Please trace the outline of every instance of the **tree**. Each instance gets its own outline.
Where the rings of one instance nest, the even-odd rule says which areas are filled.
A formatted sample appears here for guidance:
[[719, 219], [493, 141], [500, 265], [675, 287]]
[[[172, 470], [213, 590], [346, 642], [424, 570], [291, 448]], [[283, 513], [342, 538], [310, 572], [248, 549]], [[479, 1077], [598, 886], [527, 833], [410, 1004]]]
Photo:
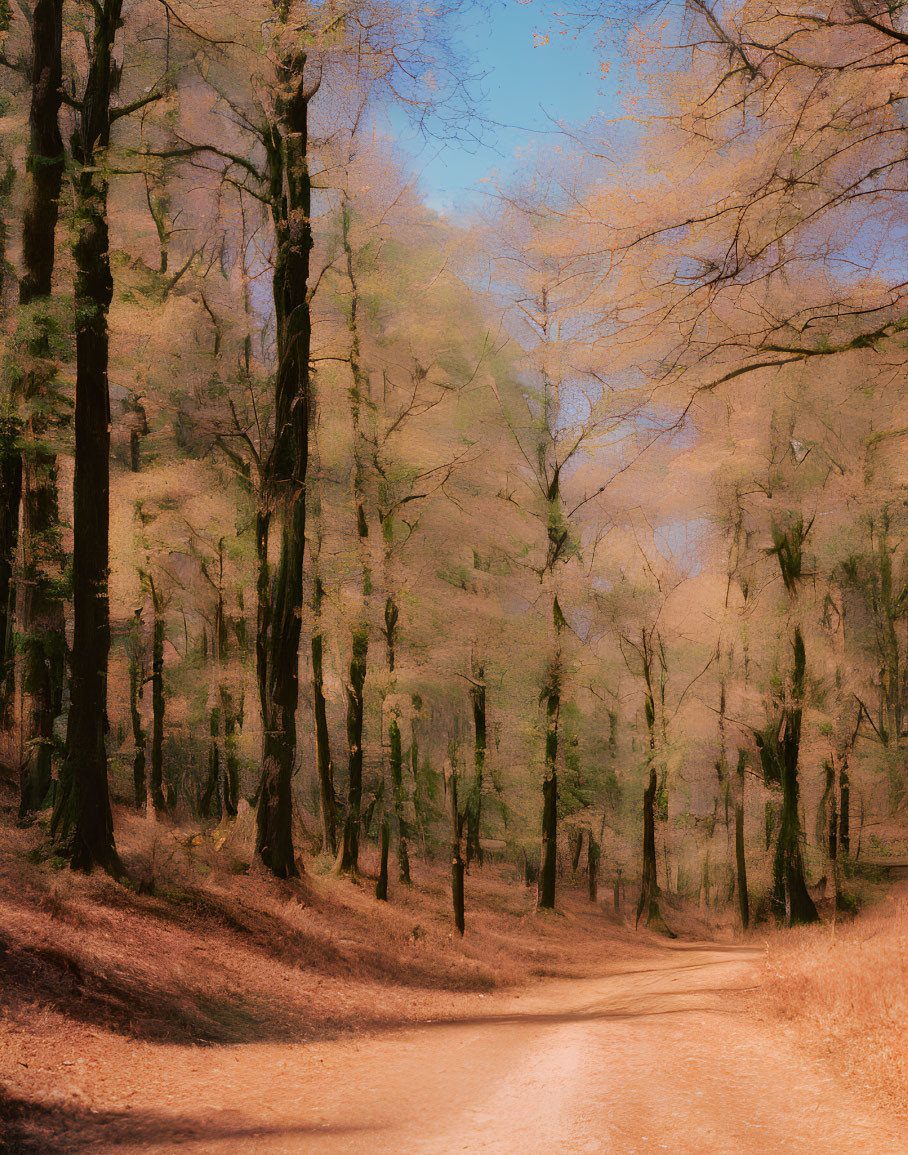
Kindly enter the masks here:
[[807, 662], [802, 627], [796, 615], [796, 597], [802, 574], [803, 545], [811, 527], [798, 518], [785, 525], [774, 524], [772, 552], [777, 558], [782, 579], [790, 601], [792, 624], [792, 667], [781, 691], [774, 696], [772, 714], [765, 729], [754, 734], [766, 781], [779, 785], [782, 793], [782, 810], [773, 866], [773, 901], [777, 915], [788, 926], [818, 921], [815, 905], [806, 887], [801, 846], [802, 834], [799, 810], [799, 762], [806, 683]]
[[486, 223], [479, 244], [489, 255], [490, 276], [523, 356], [521, 380], [525, 410], [510, 410], [498, 394], [504, 417], [525, 465], [519, 501], [509, 491], [506, 496], [533, 515], [542, 531], [533, 566], [540, 586], [539, 610], [546, 625], [546, 658], [539, 699], [543, 713], [544, 743], [540, 864], [538, 904], [543, 909], [554, 907], [556, 891], [559, 746], [566, 671], [566, 643], [572, 632], [562, 607], [563, 571], [580, 556], [581, 517], [607, 488], [607, 483], [566, 495], [565, 484], [587, 455], [630, 419], [637, 400], [630, 391], [611, 390], [601, 371], [601, 349], [581, 341], [591, 284], [590, 254], [574, 245], [574, 238], [562, 228], [561, 204], [577, 194], [571, 183], [540, 168], [522, 187], [500, 197], [500, 212]]
[[73, 158], [78, 167], [75, 182], [74, 300], [75, 304], [76, 357], [73, 591], [74, 628], [70, 701], [65, 752], [51, 830], [65, 844], [72, 867], [87, 870], [96, 865], [116, 874], [122, 870], [115, 848], [108, 788], [105, 734], [107, 675], [110, 635], [108, 593], [110, 407], [108, 389], [109, 336], [108, 313], [113, 291], [107, 214], [109, 181], [106, 159], [113, 123], [158, 96], [141, 97], [131, 105], [116, 107], [112, 104], [120, 74], [113, 50], [122, 15], [122, 0], [105, 0], [92, 10], [86, 76], [81, 98], [74, 102], [78, 127], [73, 140]]
[[58, 0], [37, 0], [31, 22], [31, 96], [26, 167], [27, 181], [22, 227], [22, 275], [19, 283], [21, 376], [17, 390], [25, 409], [24, 447], [17, 463], [11, 459], [3, 469], [4, 511], [9, 524], [0, 546], [0, 634], [10, 655], [13, 630], [8, 617], [14, 603], [11, 576], [12, 548], [19, 522], [19, 494], [22, 508], [22, 579], [16, 627], [22, 658], [23, 729], [20, 774], [20, 817], [24, 817], [43, 806], [51, 790], [55, 718], [61, 713], [64, 675], [64, 626], [62, 592], [64, 563], [59, 521], [56, 454], [49, 444], [60, 409], [54, 352], [59, 343], [58, 324], [51, 301], [59, 202], [65, 163], [58, 118], [62, 99], [62, 3]]

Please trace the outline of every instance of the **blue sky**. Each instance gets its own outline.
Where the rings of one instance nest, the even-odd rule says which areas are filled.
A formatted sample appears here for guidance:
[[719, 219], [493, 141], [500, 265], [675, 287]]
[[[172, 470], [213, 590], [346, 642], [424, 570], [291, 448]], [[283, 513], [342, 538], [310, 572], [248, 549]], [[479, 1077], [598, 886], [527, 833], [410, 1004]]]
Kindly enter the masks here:
[[479, 181], [496, 171], [501, 177], [513, 170], [526, 146], [558, 138], [555, 121], [584, 122], [613, 102], [614, 79], [602, 75], [594, 35], [561, 34], [562, 25], [552, 14], [557, 5], [546, 0], [490, 0], [488, 13], [463, 24], [459, 38], [478, 72], [486, 74], [481, 86], [485, 96], [479, 111], [492, 122], [483, 129], [481, 145], [443, 144], [437, 140], [424, 141], [399, 117], [392, 118], [393, 131], [412, 159], [426, 202], [440, 212], [456, 212], [484, 187]]

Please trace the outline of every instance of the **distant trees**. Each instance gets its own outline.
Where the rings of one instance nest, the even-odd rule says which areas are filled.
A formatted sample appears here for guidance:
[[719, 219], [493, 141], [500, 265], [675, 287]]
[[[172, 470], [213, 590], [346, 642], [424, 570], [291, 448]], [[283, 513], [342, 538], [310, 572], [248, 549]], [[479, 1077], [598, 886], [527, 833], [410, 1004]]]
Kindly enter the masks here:
[[[88, 40], [71, 35], [57, 0], [38, 0], [30, 25], [12, 12], [1, 66], [14, 74], [3, 156], [26, 141], [24, 180], [0, 179], [6, 260], [19, 261], [19, 304], [7, 290], [0, 465], [0, 631], [4, 636], [4, 720], [20, 756], [20, 816], [27, 822], [53, 802], [53, 830], [74, 865], [119, 871], [108, 789], [161, 821], [227, 822], [254, 806], [257, 857], [277, 877], [293, 878], [311, 847], [359, 878], [377, 867], [377, 898], [417, 878], [418, 855], [450, 854], [455, 928], [464, 931], [465, 880], [493, 836], [536, 885], [539, 908], [555, 906], [560, 876], [577, 883], [586, 844], [589, 896], [638, 872], [637, 921], [660, 929], [675, 899], [698, 897], [703, 914], [736, 898], [741, 927], [770, 911], [787, 924], [817, 917], [816, 876], [842, 902], [866, 814], [881, 807], [898, 820], [907, 799], [903, 420], [891, 384], [903, 370], [900, 284], [885, 253], [879, 223], [895, 222], [902, 168], [897, 21], [884, 13], [806, 17], [750, 7], [690, 12], [698, 51], [659, 74], [657, 126], [623, 137], [620, 173], [605, 165], [610, 130], [591, 125], [495, 190], [468, 231], [427, 210], [375, 118], [392, 101], [433, 132], [467, 131], [468, 75], [448, 43], [455, 4], [417, 13], [393, 0], [204, 10], [175, 19], [105, 3], [84, 12]], [[641, 25], [648, 79], [658, 58]], [[67, 478], [75, 433], [72, 527]], [[63, 261], [63, 224], [76, 241]]]
[[512, 191], [501, 194], [498, 214], [489, 216], [479, 242], [488, 254], [490, 273], [520, 356], [518, 373], [525, 408], [515, 412], [501, 402], [506, 422], [523, 460], [519, 493], [508, 497], [533, 517], [544, 534], [534, 546], [532, 567], [540, 584], [539, 610], [545, 622], [545, 670], [538, 698], [544, 713], [544, 748], [538, 905], [543, 908], [554, 908], [557, 870], [558, 783], [563, 708], [567, 686], [569, 637], [573, 632], [565, 614], [563, 576], [568, 565], [580, 557], [584, 516], [608, 485], [567, 486], [583, 460], [619, 430], [630, 428], [640, 400], [632, 388], [613, 388], [602, 363], [603, 351], [596, 340], [584, 341], [595, 277], [595, 260], [586, 249], [577, 247], [560, 211], [578, 195], [560, 172], [557, 177], [543, 167]]

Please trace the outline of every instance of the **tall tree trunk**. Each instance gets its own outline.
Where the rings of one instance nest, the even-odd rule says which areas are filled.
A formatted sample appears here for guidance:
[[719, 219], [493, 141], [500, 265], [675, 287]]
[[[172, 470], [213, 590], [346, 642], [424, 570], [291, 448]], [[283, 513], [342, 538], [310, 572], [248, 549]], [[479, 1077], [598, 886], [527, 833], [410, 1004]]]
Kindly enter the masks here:
[[648, 784], [644, 792], [643, 805], [643, 837], [642, 854], [643, 858], [641, 890], [636, 915], [636, 926], [643, 919], [645, 926], [652, 921], [661, 921], [661, 916], [658, 906], [658, 890], [656, 864], [655, 835], [655, 800], [658, 782], [655, 767], [650, 764]]
[[36, 406], [27, 423], [27, 445], [23, 457], [22, 576], [18, 634], [22, 665], [23, 725], [24, 754], [22, 769], [23, 785], [29, 784], [21, 799], [24, 804], [28, 793], [43, 800], [50, 782], [54, 749], [54, 724], [62, 709], [66, 663], [64, 606], [61, 590], [66, 558], [60, 527], [56, 456], [40, 448], [48, 432], [46, 419], [42, 414], [43, 402], [33, 378], [26, 398]]
[[22, 427], [18, 414], [6, 413], [0, 420], [0, 725], [5, 725], [11, 711], [14, 687], [13, 664], [14, 643], [13, 632], [14, 586], [13, 578], [18, 539], [23, 477], [21, 443]]
[[[406, 792], [403, 773], [403, 752], [398, 710], [392, 709], [388, 724], [389, 758], [394, 810], [397, 830], [397, 853], [400, 881], [407, 885], [411, 884], [409, 851], [410, 827], [406, 815]], [[399, 611], [392, 595], [387, 595], [384, 612], [386, 649], [388, 673], [393, 677], [396, 659], [396, 634], [399, 617]], [[389, 570], [387, 553], [385, 571]]]
[[366, 469], [367, 446], [363, 424], [363, 408], [368, 400], [368, 377], [361, 364], [358, 318], [359, 297], [350, 232], [352, 209], [345, 198], [341, 212], [342, 240], [350, 289], [348, 324], [350, 339], [349, 357], [352, 380], [350, 394], [353, 447], [352, 496], [355, 510], [357, 542], [361, 574], [362, 616], [351, 632], [351, 657], [346, 694], [346, 728], [348, 748], [348, 795], [339, 865], [341, 871], [357, 874], [362, 798], [364, 685], [366, 680], [370, 632], [368, 606], [373, 591], [372, 570], [369, 553], [369, 522], [367, 514]]
[[23, 579], [22, 586], [20, 644], [22, 652], [23, 737], [24, 747], [20, 773], [20, 816], [32, 813], [45, 803], [51, 790], [54, 749], [54, 723], [62, 709], [65, 668], [65, 627], [63, 603], [59, 593], [65, 558], [60, 531], [57, 492], [57, 464], [54, 455], [32, 450], [25, 455], [25, 488], [22, 525]]
[[[308, 102], [312, 94], [305, 89], [306, 52], [291, 47], [280, 59], [273, 119], [267, 137], [271, 211], [275, 230], [276, 256], [273, 280], [276, 326], [275, 422], [273, 446], [266, 465], [264, 493], [268, 513], [260, 515], [260, 531], [264, 528], [264, 563], [267, 572], [259, 583], [260, 603], [258, 651], [263, 735], [261, 781], [258, 795], [256, 851], [265, 865], [279, 878], [298, 875], [292, 835], [292, 779], [296, 760], [299, 653], [302, 611], [310, 409], [310, 370], [311, 320], [309, 300], [309, 271], [312, 242], [311, 215], [311, 184], [308, 163]], [[279, 557], [273, 574], [268, 563], [268, 535], [272, 519], [279, 523]]]
[[553, 909], [555, 904], [557, 861], [557, 769], [555, 763], [555, 754], [557, 750], [557, 717], [559, 702], [556, 695], [550, 695], [547, 711], [549, 730], [547, 737], [545, 777], [543, 783], [543, 799], [541, 849], [537, 904], [541, 909]]
[[146, 764], [147, 736], [144, 729], [139, 705], [142, 696], [144, 677], [144, 664], [142, 660], [141, 623], [141, 609], [135, 611], [131, 624], [127, 644], [130, 714], [134, 746], [133, 763], [134, 802], [136, 810], [145, 810], [147, 803]]
[[560, 636], [564, 621], [557, 597], [553, 596], [552, 613], [554, 633], [554, 650], [550, 664], [548, 681], [544, 691], [544, 698], [546, 705], [546, 732], [540, 865], [537, 895], [537, 906], [542, 909], [553, 909], [555, 904], [557, 861], [557, 817], [558, 801], [557, 764], [562, 674]]
[[453, 765], [449, 762], [446, 775], [446, 785], [448, 797], [449, 817], [451, 825], [451, 864], [453, 920], [456, 931], [462, 936], [465, 931], [465, 864], [463, 854], [463, 838], [464, 816], [460, 811], [458, 802], [457, 775]]
[[738, 769], [738, 794], [735, 804], [735, 848], [736, 870], [736, 890], [742, 930], [746, 932], [749, 927], [750, 914], [747, 881], [744, 835], [745, 795], [745, 755], [743, 749], [739, 752]]
[[799, 785], [798, 774], [806, 668], [806, 654], [800, 627], [795, 626], [793, 642], [793, 664], [790, 688], [785, 704], [783, 718], [784, 731], [780, 741], [780, 761], [782, 796], [781, 822], [777, 838], [773, 870], [773, 901], [778, 918], [788, 926], [818, 922], [818, 915], [805, 881], [801, 844], [802, 836], [799, 808]]
[[81, 169], [75, 180], [74, 294], [76, 339], [75, 460], [73, 491], [73, 599], [74, 631], [66, 749], [52, 826], [53, 833], [64, 841], [72, 867], [88, 870], [96, 864], [116, 874], [122, 871], [115, 847], [108, 784], [105, 740], [107, 676], [110, 639], [108, 591], [109, 543], [109, 477], [110, 415], [108, 388], [109, 335], [107, 318], [113, 290], [107, 217], [108, 184], [104, 155], [110, 140], [112, 91], [119, 73], [113, 58], [114, 41], [120, 22], [122, 0], [103, 0], [94, 9], [87, 80], [79, 110], [74, 152]]
[[407, 885], [411, 883], [409, 855], [409, 825], [406, 819], [403, 777], [403, 757], [401, 732], [397, 715], [393, 712], [389, 720], [388, 730], [390, 751], [389, 756], [393, 801], [398, 834], [397, 851], [400, 881]]
[[322, 602], [324, 592], [320, 576], [316, 571], [314, 579], [313, 602], [313, 614], [314, 622], [311, 643], [313, 702], [315, 729], [317, 773], [319, 783], [323, 846], [325, 852], [335, 856], [337, 852], [337, 821], [333, 775], [330, 753], [330, 742], [324, 689], [323, 666]]
[[59, 199], [64, 169], [64, 148], [59, 126], [59, 111], [62, 101], [62, 0], [36, 0], [32, 15], [32, 71], [29, 148], [26, 162], [28, 185], [23, 214], [22, 253], [24, 273], [19, 286], [21, 304], [28, 305], [35, 299], [50, 296], [55, 258], [55, 232], [59, 211]]
[[474, 726], [474, 770], [467, 808], [466, 864], [468, 869], [474, 856], [482, 868], [483, 862], [483, 855], [480, 843], [484, 771], [487, 749], [486, 689], [484, 681], [484, 667], [480, 665], [473, 670], [473, 679], [470, 685], [470, 694]]
[[348, 787], [347, 804], [340, 855], [339, 870], [354, 874], [358, 872], [359, 841], [362, 799], [364, 683], [366, 678], [369, 636], [367, 627], [359, 627], [353, 630], [348, 682], [346, 688], [347, 709], [346, 716], [346, 728], [348, 748]]
[[648, 734], [649, 756], [649, 777], [643, 800], [643, 856], [641, 890], [634, 924], [638, 927], [642, 918], [646, 926], [653, 926], [670, 934], [660, 911], [655, 842], [655, 823], [657, 796], [659, 792], [659, 782], [655, 764], [656, 758], [656, 708], [653, 684], [653, 663], [655, 659], [650, 637], [644, 632], [641, 639], [641, 649], [645, 687], [644, 710]]
[[152, 656], [152, 736], [150, 785], [153, 808], [157, 816], [163, 814], [165, 810], [174, 806], [177, 798], [165, 796], [163, 772], [163, 744], [166, 703], [164, 687], [164, 646], [166, 626], [156, 595], [152, 592], [153, 615]]
[[20, 772], [20, 814], [25, 815], [43, 803], [50, 789], [54, 748], [54, 722], [61, 710], [65, 669], [65, 619], [60, 587], [65, 560], [60, 534], [56, 456], [44, 447], [53, 419], [52, 392], [57, 370], [51, 358], [44, 315], [52, 287], [60, 193], [64, 169], [64, 151], [59, 125], [62, 78], [62, 0], [37, 0], [32, 17], [32, 82], [26, 192], [22, 236], [23, 275], [19, 283], [19, 304], [34, 310], [29, 322], [24, 397], [27, 413], [21, 471], [5, 460], [0, 471], [10, 527], [0, 531], [0, 605], [7, 617], [0, 625], [0, 635], [7, 643], [6, 655], [10, 657], [12, 588], [4, 563], [10, 563], [9, 544], [2, 540], [19, 522], [18, 503], [22, 500], [22, 593], [19, 611], [23, 676], [23, 757]]

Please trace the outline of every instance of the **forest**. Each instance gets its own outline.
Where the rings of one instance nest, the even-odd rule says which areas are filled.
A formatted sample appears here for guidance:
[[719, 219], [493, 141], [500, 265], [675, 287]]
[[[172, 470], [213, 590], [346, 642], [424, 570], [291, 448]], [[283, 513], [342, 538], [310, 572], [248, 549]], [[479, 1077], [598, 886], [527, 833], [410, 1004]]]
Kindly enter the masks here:
[[20, 850], [3, 878], [97, 876], [97, 885], [151, 904], [170, 893], [160, 846], [183, 844], [241, 896], [303, 894], [322, 885], [363, 911], [406, 905], [421, 884], [436, 886], [453, 950], [502, 879], [533, 916], [593, 910], [669, 941], [697, 926], [735, 937], [847, 922], [908, 863], [908, 351], [907, 26], [902, 0], [835, 0], [792, 8], [775, 0], [572, 0], [558, 8], [531, 0], [537, 69], [558, 40], [602, 83], [602, 107], [577, 122], [556, 119], [450, 212], [432, 206], [401, 136], [467, 152], [495, 128], [484, 75], [463, 33], [513, 0], [251, 0], [2, 0], [0, 15], [0, 751], [5, 827]]

